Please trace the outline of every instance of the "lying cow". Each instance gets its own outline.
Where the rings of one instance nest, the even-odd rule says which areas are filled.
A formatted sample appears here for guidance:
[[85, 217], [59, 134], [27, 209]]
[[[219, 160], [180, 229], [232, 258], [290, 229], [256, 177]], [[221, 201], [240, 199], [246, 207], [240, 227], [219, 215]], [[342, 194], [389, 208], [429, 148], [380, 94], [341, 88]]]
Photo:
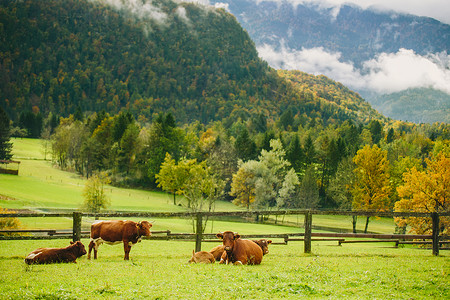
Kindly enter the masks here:
[[251, 240], [260, 246], [263, 252], [263, 255], [269, 254], [268, 245], [272, 243], [272, 241], [271, 240], [262, 239], [258, 240]]
[[142, 236], [150, 236], [151, 234], [150, 229], [153, 225], [146, 221], [139, 222], [137, 223], [133, 221], [112, 220], [110, 221], [96, 221], [91, 226], [91, 240], [89, 246], [88, 260], [90, 256], [92, 249], [94, 249], [94, 259], [97, 259], [97, 255], [98, 247], [104, 242], [111, 245], [121, 243], [123, 243], [125, 255], [123, 260], [129, 260], [129, 253], [131, 249], [131, 246], [141, 241]]
[[214, 257], [216, 261], [220, 261], [221, 257], [225, 250], [224, 249], [225, 246], [223, 244], [215, 247], [209, 251]]
[[25, 263], [30, 264], [28, 265], [35, 264], [64, 263], [68, 263], [71, 262], [76, 263], [76, 259], [86, 254], [85, 246], [79, 241], [75, 242], [75, 243], [71, 241], [69, 246], [62, 248], [39, 248], [31, 252], [25, 259]]
[[[261, 239], [259, 240], [251, 240], [255, 243], [259, 246], [260, 246], [262, 251], [263, 251], [263, 255], [269, 254], [268, 245], [273, 242], [271, 240]], [[225, 246], [223, 245], [219, 245], [210, 250], [210, 252], [214, 257], [216, 261], [220, 261], [223, 253], [225, 250], [224, 251]]]
[[223, 233], [218, 233], [216, 236], [221, 239], [222, 239], [225, 252], [223, 252], [220, 262], [221, 264], [225, 263], [242, 264], [242, 265], [249, 264], [260, 264], [262, 260], [263, 254], [261, 247], [254, 242], [250, 240], [244, 239], [240, 239], [240, 235], [238, 233], [234, 233], [230, 231], [227, 231]]
[[203, 263], [207, 264], [216, 262], [214, 257], [210, 252], [204, 251], [194, 252], [194, 250], [193, 249], [193, 254], [191, 258], [188, 262], [191, 263]]

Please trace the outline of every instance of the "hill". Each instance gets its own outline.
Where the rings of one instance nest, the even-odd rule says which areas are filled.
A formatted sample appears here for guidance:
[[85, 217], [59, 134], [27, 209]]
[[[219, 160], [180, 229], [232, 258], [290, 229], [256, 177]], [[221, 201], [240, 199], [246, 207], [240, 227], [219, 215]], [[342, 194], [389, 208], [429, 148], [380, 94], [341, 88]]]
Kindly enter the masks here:
[[[304, 105], [306, 99], [263, 61], [259, 58], [254, 43], [232, 15], [221, 9], [214, 9], [189, 3], [166, 0], [157, 0], [134, 7], [111, 1], [35, 1], [7, 1], [0, 4], [0, 40], [6, 42], [0, 44], [1, 63], [0, 68], [0, 103], [14, 121], [20, 124], [25, 122], [27, 112], [46, 117], [49, 113], [64, 116], [78, 112], [106, 111], [114, 114], [124, 110], [130, 110], [138, 121], [145, 123], [161, 112], [172, 112], [180, 123], [185, 123], [198, 120], [204, 123], [217, 120], [230, 121], [262, 114], [267, 118], [275, 119], [289, 107], [295, 112], [310, 112]], [[328, 118], [338, 116], [339, 122], [354, 117], [354, 113], [333, 106], [332, 111], [324, 116], [324, 122], [328, 122]], [[311, 93], [313, 104], [320, 107], [320, 100]], [[358, 118], [357, 123], [365, 121]]]
[[400, 92], [382, 95], [374, 93], [370, 93], [364, 94], [367, 100], [382, 113], [395, 119], [418, 123], [428, 123], [441, 122], [450, 123], [450, 95], [441, 91], [430, 88], [417, 88], [415, 89], [408, 89]]
[[[296, 69], [315, 74], [323, 74], [359, 92], [375, 108], [388, 117], [415, 122], [448, 122], [446, 114], [442, 112], [442, 105], [438, 107], [429, 106], [431, 97], [437, 97], [431, 102], [441, 102], [444, 106], [448, 106], [450, 89], [447, 78], [450, 46], [450, 26], [431, 18], [378, 9], [373, 7], [365, 9], [351, 4], [337, 4], [333, 1], [304, 1], [270, 0], [266, 1], [246, 0], [220, 0], [211, 2], [215, 4], [220, 3], [233, 13], [255, 42], [261, 57], [267, 60], [271, 67], [285, 69]], [[399, 113], [396, 109], [404, 106], [408, 101], [408, 112]], [[424, 98], [420, 89], [427, 89], [428, 93]]]

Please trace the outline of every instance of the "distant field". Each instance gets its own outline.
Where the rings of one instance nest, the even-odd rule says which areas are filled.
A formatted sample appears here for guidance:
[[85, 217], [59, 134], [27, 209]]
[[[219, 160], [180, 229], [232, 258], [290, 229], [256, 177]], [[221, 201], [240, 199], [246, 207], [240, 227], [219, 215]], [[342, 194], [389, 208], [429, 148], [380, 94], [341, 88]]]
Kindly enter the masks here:
[[[60, 247], [68, 245], [68, 241], [2, 241], [0, 249], [0, 294], [2, 299], [299, 299], [450, 299], [450, 261], [448, 256], [433, 257], [429, 251], [407, 248], [391, 249], [389, 244], [371, 245], [345, 245], [339, 248], [335, 242], [313, 242], [313, 255], [303, 254], [303, 242], [293, 242], [288, 245], [269, 245], [270, 253], [263, 257], [262, 264], [257, 266], [207, 265], [186, 264], [194, 247], [193, 242], [155, 241], [144, 241], [134, 246], [130, 253], [130, 261], [123, 261], [123, 247], [103, 245], [99, 247], [98, 260], [87, 260], [85, 256], [79, 259], [77, 264], [41, 265], [27, 267], [22, 260], [32, 250], [43, 246]], [[203, 250], [209, 250], [218, 243], [203, 243]], [[88, 240], [81, 240], [87, 246]]]

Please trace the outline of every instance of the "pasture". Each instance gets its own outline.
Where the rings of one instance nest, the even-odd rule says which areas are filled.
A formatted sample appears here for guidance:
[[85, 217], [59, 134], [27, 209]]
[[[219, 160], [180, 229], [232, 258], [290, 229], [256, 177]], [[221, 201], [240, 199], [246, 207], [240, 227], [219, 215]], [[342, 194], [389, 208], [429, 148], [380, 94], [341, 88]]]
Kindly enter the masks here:
[[[291, 242], [287, 245], [269, 245], [270, 252], [258, 266], [200, 265], [187, 264], [195, 246], [195, 242], [175, 241], [158, 241], [149, 239], [133, 246], [130, 255], [130, 261], [123, 261], [123, 246], [102, 245], [99, 249], [99, 260], [89, 260], [84, 256], [79, 259], [77, 264], [64, 264], [25, 266], [24, 257], [38, 247], [66, 247], [70, 240], [42, 240], [0, 241], [0, 299], [260, 299], [335, 298], [354, 299], [450, 299], [450, 255], [448, 251], [442, 251], [439, 257], [432, 256], [429, 250], [422, 250], [410, 245], [392, 249], [392, 243], [346, 244], [338, 247], [336, 242], [313, 242], [311, 255], [303, 253], [303, 242]], [[12, 209], [26, 209], [34, 211], [71, 210], [79, 208], [82, 202], [81, 193], [85, 180], [76, 174], [55, 169], [48, 160], [44, 160], [40, 140], [14, 139], [14, 158], [22, 161], [18, 176], [0, 174], [0, 206]], [[171, 196], [164, 193], [108, 187], [111, 200], [111, 210], [162, 211], [171, 212], [184, 211], [185, 207], [173, 205]], [[206, 233], [230, 230], [243, 234], [286, 233], [303, 231], [294, 225], [303, 223], [303, 216], [279, 216], [275, 225], [272, 218], [268, 224], [233, 222], [229, 219], [210, 220], [206, 229]], [[20, 218], [23, 227], [33, 229], [71, 229], [73, 219], [55, 217], [39, 218]], [[351, 228], [351, 216], [313, 216], [314, 233], [321, 228], [333, 228], [347, 230]], [[189, 219], [168, 218], [155, 220], [152, 230], [170, 230], [174, 232], [192, 232], [192, 223]], [[373, 218], [368, 229], [378, 233], [393, 233], [395, 227], [391, 218]], [[229, 211], [242, 209], [226, 202], [217, 202], [216, 211]], [[202, 250], [209, 250], [220, 243], [219, 239], [216, 243], [202, 243]], [[83, 230], [87, 230], [93, 219], [85, 217], [83, 221]], [[364, 221], [362, 217], [358, 222], [358, 229], [362, 229]], [[87, 249], [89, 240], [81, 239]]]
[[[450, 262], [448, 256], [432, 257], [429, 252], [410, 248], [395, 249], [376, 245], [346, 245], [341, 248], [330, 242], [314, 244], [312, 255], [303, 254], [301, 242], [293, 242], [288, 245], [269, 245], [270, 253], [265, 256], [260, 266], [247, 266], [187, 264], [195, 244], [191, 242], [158, 241], [146, 240], [132, 247], [129, 261], [123, 261], [123, 250], [121, 245], [112, 246], [106, 245], [99, 246], [99, 260], [87, 260], [85, 255], [75, 264], [39, 265], [26, 266], [23, 260], [28, 253], [41, 246], [63, 247], [69, 244], [68, 240], [47, 241], [2, 241], [0, 249], [0, 293], [3, 299], [290, 299], [302, 298], [359, 299], [448, 299], [450, 295], [449, 282]], [[210, 250], [216, 243], [203, 243], [203, 250]], [[87, 246], [89, 240], [81, 240]]]

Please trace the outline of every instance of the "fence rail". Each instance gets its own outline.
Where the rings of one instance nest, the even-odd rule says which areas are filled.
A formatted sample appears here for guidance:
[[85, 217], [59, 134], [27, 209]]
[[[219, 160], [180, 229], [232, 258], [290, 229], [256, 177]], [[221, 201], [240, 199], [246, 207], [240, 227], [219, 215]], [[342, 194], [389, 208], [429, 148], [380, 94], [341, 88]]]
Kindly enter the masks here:
[[[202, 232], [202, 223], [203, 217], [255, 217], [273, 215], [273, 216], [288, 215], [304, 215], [304, 233], [285, 234], [241, 235], [246, 238], [256, 238], [260, 237], [271, 238], [284, 238], [286, 243], [290, 240], [304, 240], [304, 253], [311, 253], [311, 241], [327, 240], [323, 238], [334, 238], [340, 242], [344, 237], [355, 238], [365, 238], [390, 240], [397, 239], [407, 240], [420, 239], [432, 239], [432, 251], [433, 255], [439, 255], [439, 249], [440, 239], [449, 237], [439, 235], [439, 217], [445, 217], [450, 216], [450, 212], [442, 213], [392, 212], [358, 211], [332, 211], [310, 210], [282, 210], [270, 211], [244, 211], [222, 212], [130, 212], [100, 213], [96, 214], [79, 212], [65, 213], [18, 213], [0, 214], [0, 218], [25, 217], [65, 217], [73, 219], [73, 225], [72, 232], [66, 231], [65, 235], [56, 230], [1, 230], [0, 232], [16, 233], [23, 232], [38, 232], [42, 233], [47, 232], [48, 236], [0, 236], [0, 240], [4, 240], [66, 238], [71, 234], [73, 241], [79, 240], [82, 238], [90, 238], [85, 232], [81, 231], [81, 221], [83, 217], [108, 218], [106, 217], [119, 218], [127, 217], [148, 218], [193, 218], [196, 222], [196, 232], [187, 234], [164, 231], [157, 233], [166, 233], [166, 236], [153, 236], [149, 239], [195, 239], [196, 245], [196, 251], [201, 251], [201, 242], [208, 242], [210, 238], [215, 236], [215, 234], [206, 234]], [[431, 218], [433, 226], [432, 235], [381, 234], [328, 233], [312, 233], [312, 223], [313, 215], [329, 215], [394, 217], [424, 217]], [[290, 239], [289, 236], [302, 236], [302, 239]], [[312, 239], [312, 237], [318, 237], [323, 239]], [[158, 232], [152, 231], [154, 234]]]

